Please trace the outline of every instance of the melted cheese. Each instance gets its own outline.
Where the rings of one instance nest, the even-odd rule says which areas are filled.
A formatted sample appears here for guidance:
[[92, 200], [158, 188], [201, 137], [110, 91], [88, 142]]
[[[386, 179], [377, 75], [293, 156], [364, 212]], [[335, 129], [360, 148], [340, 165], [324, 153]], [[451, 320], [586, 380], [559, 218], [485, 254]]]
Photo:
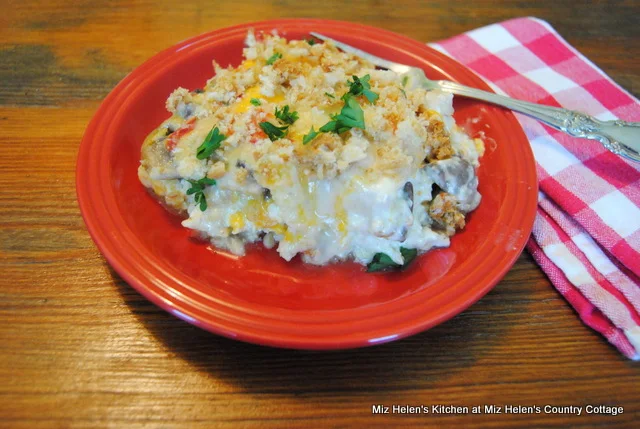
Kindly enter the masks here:
[[276, 104], [282, 103], [284, 100], [284, 94], [277, 94], [272, 97], [266, 97], [260, 93], [260, 86], [255, 86], [246, 90], [242, 97], [239, 101], [234, 104], [233, 109], [234, 112], [239, 114], [247, 112], [250, 108], [255, 107], [261, 107], [259, 106], [254, 106], [251, 102], [252, 99], [256, 99], [261, 100], [261, 104], [265, 102]]
[[240, 212], [235, 212], [237, 213], [233, 213], [230, 217], [229, 223], [231, 228], [232, 228], [232, 233], [236, 234], [239, 232], [244, 228], [245, 224], [245, 217], [244, 213]]

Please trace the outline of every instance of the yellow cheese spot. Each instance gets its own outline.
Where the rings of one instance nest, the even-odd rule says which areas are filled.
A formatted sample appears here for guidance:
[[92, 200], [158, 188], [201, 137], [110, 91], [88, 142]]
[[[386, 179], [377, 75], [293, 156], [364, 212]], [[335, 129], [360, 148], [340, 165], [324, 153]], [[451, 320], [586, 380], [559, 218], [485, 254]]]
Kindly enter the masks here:
[[302, 58], [299, 56], [295, 56], [291, 55], [287, 52], [286, 52], [283, 57], [283, 61], [292, 62], [290, 63], [302, 62]]
[[253, 98], [276, 104], [284, 101], [284, 94], [277, 93], [272, 97], [267, 97], [261, 94], [259, 86], [254, 86], [246, 90], [241, 100], [235, 103], [232, 109], [235, 113], [243, 113], [247, 111], [252, 107], [251, 101]]
[[426, 112], [429, 117], [433, 117], [435, 116], [437, 118], [442, 118], [441, 114], [438, 112], [432, 109], [427, 109]]
[[[318, 221], [317, 217], [315, 215], [317, 199], [316, 196], [316, 182], [310, 182], [308, 176], [301, 172], [298, 176], [300, 188], [304, 196], [304, 204], [299, 204], [297, 211], [299, 222], [311, 227], [317, 225]], [[308, 215], [309, 212], [312, 215]]]
[[292, 128], [290, 128], [287, 137], [290, 140], [295, 143], [296, 142], [302, 143], [303, 138], [305, 134], [301, 134], [296, 130]]
[[253, 60], [246, 60], [241, 64], [239, 68], [245, 70], [251, 68], [255, 65], [255, 61]]
[[348, 219], [346, 211], [343, 206], [342, 195], [340, 195], [336, 198], [335, 209], [336, 207], [335, 215], [337, 223], [337, 228], [339, 232], [345, 235], [347, 230]]
[[164, 185], [159, 181], [153, 181], [152, 184], [152, 188], [155, 194], [163, 196], [166, 192], [166, 189]]
[[232, 233], [237, 233], [244, 228], [245, 224], [245, 216], [240, 212], [236, 212], [230, 216], [230, 222], [229, 222], [232, 229]]
[[246, 216], [249, 221], [253, 222], [256, 227], [261, 229], [273, 227], [277, 223], [269, 217], [268, 212], [268, 208], [271, 203], [262, 199], [251, 198], [248, 202], [246, 208]]
[[271, 97], [266, 97], [266, 100], [272, 103], [277, 104], [282, 102], [286, 99], [285, 98], [283, 93], [278, 93]]
[[344, 215], [339, 215], [337, 218], [338, 223], [337, 228], [338, 226], [338, 231], [342, 233], [343, 234], [345, 234], [347, 229], [346, 216]]
[[338, 103], [334, 103], [329, 106], [325, 107], [322, 108], [322, 109], [326, 115], [330, 118], [333, 115], [339, 114], [343, 106]]
[[235, 103], [232, 110], [236, 113], [243, 113], [249, 110], [253, 106], [251, 103], [251, 99], [256, 98], [260, 98], [260, 90], [258, 86], [252, 87], [247, 90], [241, 100]]
[[482, 156], [484, 154], [485, 150], [485, 145], [482, 139], [478, 138], [476, 138], [473, 140], [477, 152], [479, 156]]
[[299, 234], [294, 234], [289, 230], [287, 225], [283, 224], [276, 224], [269, 228], [275, 233], [283, 236], [283, 241], [290, 241], [288, 242], [300, 240], [302, 236]]
[[278, 234], [285, 235], [287, 232], [287, 226], [285, 225], [280, 224], [276, 224], [271, 227], [272, 231]]

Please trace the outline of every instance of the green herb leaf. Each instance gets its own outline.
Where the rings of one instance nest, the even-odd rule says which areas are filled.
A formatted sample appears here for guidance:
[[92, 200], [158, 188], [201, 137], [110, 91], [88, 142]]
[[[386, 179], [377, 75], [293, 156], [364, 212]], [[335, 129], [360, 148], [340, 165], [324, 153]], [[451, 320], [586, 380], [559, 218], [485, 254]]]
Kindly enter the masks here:
[[205, 211], [207, 208], [207, 203], [206, 198], [204, 194], [204, 190], [206, 186], [216, 185], [216, 180], [205, 177], [198, 180], [194, 180], [188, 179], [188, 182], [192, 185], [190, 189], [187, 190], [187, 195], [194, 195], [194, 200], [196, 204], [199, 204], [201, 211]]
[[259, 106], [261, 105], [261, 101], [259, 99], [255, 98], [251, 98], [250, 101], [251, 104], [255, 106]]
[[207, 208], [207, 203], [206, 198], [203, 193], [202, 192], [195, 195], [196, 199], [195, 197], [196, 203], [199, 203], [199, 206], [201, 211], [205, 211]]
[[394, 262], [389, 256], [384, 253], [376, 253], [373, 258], [371, 262], [367, 266], [367, 272], [377, 272], [386, 271], [396, 269], [400, 266]]
[[365, 129], [364, 117], [364, 113], [362, 109], [358, 103], [355, 99], [349, 97], [345, 101], [345, 105], [342, 109], [339, 115], [334, 118], [346, 127]]
[[312, 126], [310, 131], [309, 134], [303, 136], [303, 144], [305, 145], [312, 141], [315, 137], [317, 137], [320, 133], [315, 131], [313, 126]]
[[335, 99], [335, 96], [327, 92], [326, 92], [323, 94], [330, 98]]
[[319, 131], [324, 133], [335, 132], [337, 133], [338, 126], [338, 122], [335, 120], [333, 120], [320, 127]]
[[274, 141], [285, 136], [288, 129], [288, 126], [279, 127], [275, 125], [265, 121], [258, 124], [261, 128], [267, 135], [271, 141]]
[[359, 128], [364, 131], [364, 112], [356, 100], [348, 94], [341, 98], [344, 100], [344, 105], [339, 115], [332, 116], [333, 120], [323, 125], [320, 129], [323, 133], [327, 133], [332, 132], [337, 134], [341, 134], [353, 128]]
[[379, 98], [378, 94], [374, 93], [371, 89], [369, 81], [370, 81], [370, 76], [368, 74], [359, 79], [356, 75], [352, 76], [353, 81], [346, 81], [349, 86], [349, 92], [344, 95], [350, 94], [354, 96], [364, 95], [371, 104], [372, 104]]
[[404, 262], [402, 266], [402, 269], [406, 269], [413, 261], [416, 257], [418, 253], [417, 249], [409, 249], [402, 247], [401, 246], [400, 250], [402, 257], [403, 255]]
[[379, 98], [378, 94], [377, 94], [370, 90], [364, 90], [363, 93], [364, 95], [368, 100], [371, 104], [374, 104], [377, 99]]
[[197, 159], [205, 159], [211, 156], [215, 150], [216, 150], [220, 147], [221, 143], [227, 136], [220, 134], [218, 127], [214, 127], [208, 134], [205, 139], [203, 143], [198, 147], [196, 155]]
[[364, 116], [364, 112], [356, 100], [348, 93], [341, 98], [346, 102], [340, 113], [340, 114], [333, 116], [331, 121], [324, 125], [320, 129], [321, 132], [332, 132], [340, 134], [349, 130], [352, 128], [356, 128], [365, 129]]
[[307, 41], [307, 43], [311, 46], [312, 46], [318, 43], [314, 38], [309, 38], [305, 40]]
[[376, 253], [371, 262], [367, 266], [367, 272], [375, 272], [397, 270], [403, 270], [407, 268], [417, 255], [417, 249], [407, 249], [401, 246], [400, 251], [404, 260], [404, 264], [397, 264], [387, 255], [383, 253]]
[[299, 117], [297, 112], [291, 112], [289, 106], [287, 105], [280, 110], [277, 106], [275, 109], [275, 116], [284, 126], [279, 127], [266, 121], [259, 124], [262, 130], [266, 133], [270, 140], [274, 141], [285, 136], [290, 125], [294, 123]]
[[337, 134], [341, 134], [351, 129], [351, 127], [343, 125], [342, 123], [337, 120], [332, 120], [320, 128], [319, 131], [327, 133], [332, 132], [336, 133]]
[[282, 54], [277, 52], [267, 59], [266, 63], [267, 65], [271, 65], [277, 60], [281, 58], [282, 58]]
[[278, 120], [284, 124], [292, 125], [299, 117], [297, 112], [290, 112], [290, 109], [288, 105], [285, 105], [283, 109], [279, 110], [277, 106], [275, 109], [275, 115]]

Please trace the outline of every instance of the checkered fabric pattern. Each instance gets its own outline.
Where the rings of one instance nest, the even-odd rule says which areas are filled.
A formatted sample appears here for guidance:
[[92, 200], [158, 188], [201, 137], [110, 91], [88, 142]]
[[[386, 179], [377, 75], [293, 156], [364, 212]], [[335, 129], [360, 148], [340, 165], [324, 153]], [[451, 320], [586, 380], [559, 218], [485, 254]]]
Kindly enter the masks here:
[[[585, 324], [599, 332], [624, 355], [635, 360], [640, 360], [640, 166], [610, 153], [597, 142], [572, 137], [550, 128], [530, 118], [517, 114], [534, 151], [540, 188], [538, 212], [531, 237], [527, 247], [556, 288], [575, 309]], [[547, 23], [535, 18], [520, 18], [485, 27], [429, 45], [460, 62], [478, 74], [497, 92], [528, 101], [585, 112], [601, 120], [622, 119], [628, 121], [640, 121], [640, 103], [571, 46]]]

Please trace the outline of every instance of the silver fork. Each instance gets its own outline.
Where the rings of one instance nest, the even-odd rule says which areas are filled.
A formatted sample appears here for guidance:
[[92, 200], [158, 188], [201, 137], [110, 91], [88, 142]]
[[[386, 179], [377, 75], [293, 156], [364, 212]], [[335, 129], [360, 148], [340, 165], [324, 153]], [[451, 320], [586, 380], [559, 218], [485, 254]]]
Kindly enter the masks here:
[[454, 82], [442, 80], [436, 81], [427, 78], [422, 69], [401, 64], [380, 58], [361, 50], [318, 33], [309, 33], [319, 39], [332, 42], [339, 48], [345, 52], [350, 53], [369, 61], [379, 67], [391, 70], [401, 75], [403, 83], [409, 88], [421, 87], [430, 90], [437, 89], [457, 95], [480, 100], [497, 105], [524, 114], [575, 137], [585, 138], [599, 141], [609, 151], [633, 161], [640, 162], [640, 122], [612, 121], [601, 121], [589, 115], [575, 111], [527, 102], [465, 86]]

